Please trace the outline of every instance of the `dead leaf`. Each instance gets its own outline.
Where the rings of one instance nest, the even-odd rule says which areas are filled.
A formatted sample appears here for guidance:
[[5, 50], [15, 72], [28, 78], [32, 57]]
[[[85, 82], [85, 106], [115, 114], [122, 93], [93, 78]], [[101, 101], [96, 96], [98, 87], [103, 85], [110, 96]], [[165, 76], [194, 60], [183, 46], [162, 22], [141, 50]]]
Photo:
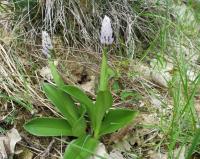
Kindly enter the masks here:
[[11, 155], [14, 154], [15, 150], [15, 146], [17, 142], [21, 141], [21, 137], [18, 132], [17, 129], [13, 128], [14, 129], [9, 130], [6, 134], [5, 136], [1, 136], [0, 139], [0, 156], [2, 159], [7, 158]]
[[47, 66], [43, 67], [40, 71], [40, 75], [45, 79], [48, 81], [51, 81], [53, 78], [53, 76], [52, 76], [50, 68]]
[[10, 152], [13, 153], [14, 153], [15, 146], [17, 142], [21, 141], [21, 137], [17, 130], [17, 129], [14, 128], [12, 129], [11, 130], [7, 132], [7, 135], [9, 139], [10, 143]]
[[5, 137], [0, 137], [0, 159], [4, 159], [8, 158], [7, 153], [5, 147], [5, 145], [3, 144], [7, 143], [7, 138]]

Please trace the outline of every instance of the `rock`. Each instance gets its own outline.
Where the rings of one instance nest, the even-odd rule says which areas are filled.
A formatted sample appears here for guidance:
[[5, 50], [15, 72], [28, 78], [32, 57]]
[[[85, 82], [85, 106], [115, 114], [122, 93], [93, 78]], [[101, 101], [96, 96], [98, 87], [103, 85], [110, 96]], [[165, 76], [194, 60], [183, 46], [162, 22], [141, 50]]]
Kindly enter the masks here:
[[97, 148], [97, 149], [95, 153], [97, 155], [93, 155], [93, 156], [89, 158], [92, 159], [99, 159], [98, 155], [99, 156], [101, 156], [103, 158], [108, 158], [109, 156], [107, 152], [104, 144], [102, 143], [100, 143]]
[[162, 72], [152, 71], [151, 76], [152, 80], [157, 83], [157, 84], [161, 86], [166, 87], [168, 86], [167, 82], [171, 80], [171, 75], [167, 72]]
[[154, 64], [150, 64], [155, 68], [151, 68], [147, 66], [140, 64], [136, 64], [138, 65], [133, 66], [134, 70], [139, 73], [139, 76], [141, 76], [147, 80], [152, 81], [153, 81], [159, 85], [163, 87], [167, 87], [168, 85], [168, 81], [170, 81], [172, 77], [171, 76], [169, 72], [166, 70], [170, 70], [170, 72], [173, 68], [173, 66], [169, 64], [167, 67], [167, 65], [163, 68], [158, 67], [160, 66], [154, 67]]
[[148, 158], [153, 159], [167, 159], [167, 154], [166, 154], [159, 152], [154, 152], [150, 151], [149, 153], [150, 157]]
[[196, 73], [192, 70], [188, 70], [187, 73], [188, 78], [190, 81], [194, 81], [198, 75], [197, 73]]
[[120, 151], [116, 149], [114, 149], [110, 152], [109, 156], [109, 159], [125, 159]]
[[185, 146], [181, 147], [180, 147], [174, 150], [174, 158], [179, 159], [185, 159]]
[[120, 150], [121, 151], [126, 151], [124, 152], [129, 151], [130, 151], [132, 146], [130, 144], [127, 140], [122, 140], [124, 141], [118, 142], [119, 143], [115, 144], [115, 148]]
[[153, 106], [160, 109], [162, 104], [162, 103], [159, 99], [154, 96], [151, 96], [150, 99], [150, 101], [152, 105]]
[[90, 79], [90, 81], [85, 82], [87, 83], [80, 84], [80, 87], [85, 91], [90, 93], [95, 94], [95, 76], [91, 76]]
[[53, 78], [53, 76], [52, 76], [50, 68], [47, 66], [43, 67], [40, 71], [40, 75], [45, 79], [48, 81], [51, 81]]

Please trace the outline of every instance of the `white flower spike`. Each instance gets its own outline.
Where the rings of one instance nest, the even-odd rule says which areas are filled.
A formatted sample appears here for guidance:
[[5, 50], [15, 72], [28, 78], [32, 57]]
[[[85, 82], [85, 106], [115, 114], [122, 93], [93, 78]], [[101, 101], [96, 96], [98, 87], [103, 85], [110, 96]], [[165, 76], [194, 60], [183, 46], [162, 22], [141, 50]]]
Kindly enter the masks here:
[[113, 36], [113, 32], [111, 24], [111, 19], [107, 16], [105, 14], [105, 16], [102, 22], [101, 33], [100, 38], [101, 44], [105, 44], [109, 45], [113, 43], [114, 39]]
[[50, 57], [51, 55], [51, 51], [53, 48], [53, 47], [50, 36], [49, 35], [46, 31], [42, 31], [42, 51], [45, 56]]

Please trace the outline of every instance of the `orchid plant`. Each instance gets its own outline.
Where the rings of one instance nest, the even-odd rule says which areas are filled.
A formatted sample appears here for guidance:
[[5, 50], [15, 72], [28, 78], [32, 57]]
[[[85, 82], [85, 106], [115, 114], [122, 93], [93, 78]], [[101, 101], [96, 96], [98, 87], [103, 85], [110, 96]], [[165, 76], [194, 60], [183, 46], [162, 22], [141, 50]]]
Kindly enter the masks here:
[[[55, 106], [62, 116], [62, 118], [45, 117], [35, 118], [25, 123], [24, 128], [30, 133], [37, 136], [71, 136], [76, 138], [68, 145], [64, 154], [64, 159], [86, 159], [93, 155], [95, 155], [95, 151], [99, 143], [102, 136], [116, 131], [123, 127], [132, 122], [137, 113], [136, 111], [128, 109], [112, 108], [113, 100], [112, 95], [108, 87], [108, 83], [110, 75], [111, 70], [107, 63], [107, 51], [108, 45], [110, 45], [114, 42], [113, 36], [113, 32], [110, 18], [107, 16], [105, 16], [102, 22], [100, 40], [103, 47], [102, 59], [99, 90], [97, 93], [96, 101], [91, 100], [82, 90], [75, 86], [70, 85], [66, 85], [63, 81], [56, 68], [51, 57], [51, 53], [53, 49], [50, 37], [46, 31], [42, 32], [42, 39], [43, 51], [44, 55], [48, 57], [50, 67], [53, 77], [55, 84], [43, 83], [43, 89], [47, 97], [53, 104]], [[103, 158], [100, 155], [99, 158]]]

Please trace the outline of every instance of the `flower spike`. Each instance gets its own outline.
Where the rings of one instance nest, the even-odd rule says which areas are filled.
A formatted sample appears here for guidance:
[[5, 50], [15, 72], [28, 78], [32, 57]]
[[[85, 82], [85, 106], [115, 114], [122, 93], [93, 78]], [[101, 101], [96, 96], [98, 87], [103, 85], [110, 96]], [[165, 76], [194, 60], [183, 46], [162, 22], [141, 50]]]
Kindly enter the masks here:
[[113, 32], [111, 24], [111, 19], [107, 16], [105, 14], [105, 16], [102, 22], [101, 32], [100, 39], [101, 44], [105, 44], [110, 45], [112, 44], [114, 40], [113, 36]]
[[49, 35], [46, 31], [42, 31], [42, 51], [45, 56], [50, 57], [51, 57], [51, 53], [53, 49], [53, 47], [50, 36]]

